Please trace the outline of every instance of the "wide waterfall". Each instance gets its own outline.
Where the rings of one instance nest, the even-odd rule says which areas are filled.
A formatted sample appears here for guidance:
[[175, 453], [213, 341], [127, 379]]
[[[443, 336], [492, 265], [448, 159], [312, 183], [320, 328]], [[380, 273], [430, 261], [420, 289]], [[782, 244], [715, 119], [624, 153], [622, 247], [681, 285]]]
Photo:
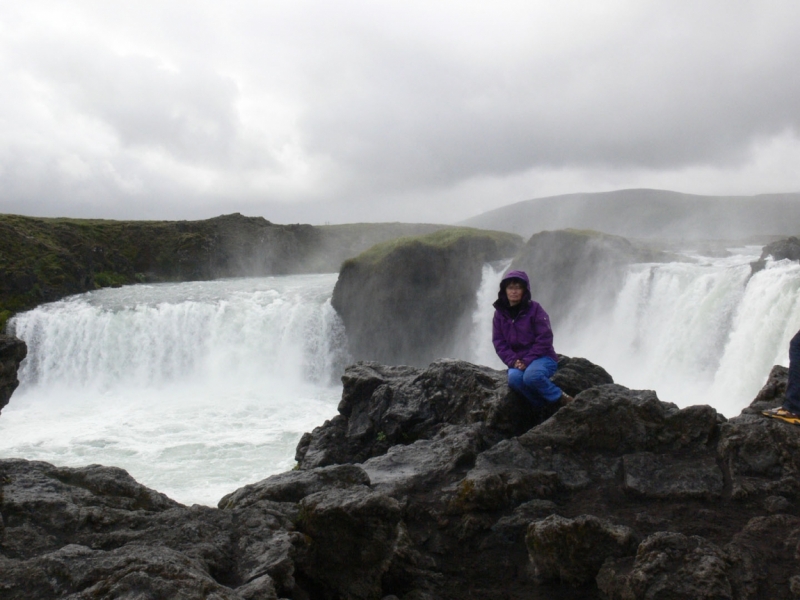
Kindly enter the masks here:
[[[694, 404], [709, 404], [728, 417], [734, 416], [750, 403], [764, 383], [772, 365], [788, 365], [788, 343], [800, 327], [800, 266], [794, 261], [768, 261], [765, 269], [752, 275], [750, 263], [759, 257], [761, 247], [732, 248], [726, 257], [689, 256], [693, 261], [634, 265], [630, 267], [614, 303], [606, 306], [591, 302], [592, 298], [564, 299], [572, 309], [566, 319], [553, 323], [556, 351], [564, 355], [585, 357], [607, 369], [616, 382], [635, 389], [654, 389], [661, 399], [683, 407]], [[504, 368], [495, 355], [490, 341], [492, 308], [502, 274], [509, 264], [505, 263], [485, 266], [475, 315], [473, 337], [462, 358], [497, 368]], [[597, 297], [607, 297], [598, 290]]]
[[[16, 316], [9, 327], [30, 346], [20, 374], [21, 385], [0, 418], [0, 456], [34, 459], [70, 466], [98, 463], [123, 467], [143, 483], [185, 503], [214, 504], [227, 492], [293, 466], [294, 448], [300, 436], [334, 415], [341, 391], [338, 380], [348, 359], [342, 325], [329, 303], [337, 274], [326, 274], [135, 286], [97, 291], [55, 302]], [[750, 263], [758, 257], [760, 247], [733, 249], [725, 258], [694, 255], [693, 261], [631, 265], [611, 304], [592, 303], [592, 296], [565, 300], [573, 310], [554, 326], [557, 353], [585, 357], [605, 367], [618, 383], [637, 389], [655, 389], [661, 399], [681, 405], [708, 403], [727, 416], [734, 416], [755, 397], [773, 364], [788, 364], [788, 341], [800, 327], [800, 265], [790, 261], [769, 261], [765, 269], [751, 276]], [[485, 265], [471, 329], [456, 357], [502, 369], [491, 344], [492, 304], [507, 263]]]
[[96, 291], [42, 306], [13, 318], [10, 331], [26, 341], [30, 352], [20, 371], [21, 385], [0, 418], [0, 454], [74, 466], [96, 463], [124, 467], [138, 480], [184, 503], [216, 504], [220, 497], [240, 486], [291, 468], [298, 437], [334, 415], [340, 395], [339, 377], [347, 360], [342, 325], [329, 303], [336, 274], [132, 286]]

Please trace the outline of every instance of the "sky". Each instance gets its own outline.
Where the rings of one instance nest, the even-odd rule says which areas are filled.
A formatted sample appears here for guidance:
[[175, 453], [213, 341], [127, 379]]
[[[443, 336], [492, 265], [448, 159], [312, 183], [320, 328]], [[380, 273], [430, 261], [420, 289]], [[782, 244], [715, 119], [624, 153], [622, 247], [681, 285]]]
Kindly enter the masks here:
[[745, 195], [800, 191], [800, 79], [798, 75], [800, 3], [795, 0], [561, 0], [489, 1], [385, 0], [135, 0], [0, 0], [0, 212], [31, 215], [134, 219], [199, 219], [236, 212], [281, 223], [388, 221], [452, 223], [518, 201], [559, 194], [645, 187], [708, 195]]

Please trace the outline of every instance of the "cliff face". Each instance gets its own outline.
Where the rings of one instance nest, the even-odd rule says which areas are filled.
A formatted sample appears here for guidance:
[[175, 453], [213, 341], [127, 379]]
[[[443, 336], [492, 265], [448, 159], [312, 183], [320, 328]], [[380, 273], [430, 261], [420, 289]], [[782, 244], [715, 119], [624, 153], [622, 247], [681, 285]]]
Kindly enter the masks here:
[[522, 242], [517, 236], [464, 229], [457, 229], [411, 238], [405, 238], [377, 246], [343, 264], [333, 293], [332, 304], [345, 324], [351, 354], [357, 359], [366, 359], [393, 364], [426, 364], [437, 357], [450, 355], [473, 309], [484, 263], [513, 255]]
[[299, 468], [241, 488], [221, 500], [218, 509], [182, 506], [136, 482], [123, 470], [96, 465], [73, 469], [13, 459], [0, 461], [0, 587], [4, 599], [155, 597], [242, 599], [314, 598], [431, 600], [523, 598], [643, 600], [648, 598], [737, 599], [793, 599], [800, 584], [795, 554], [800, 534], [800, 428], [758, 416], [759, 409], [778, 404], [786, 383], [786, 370], [776, 366], [766, 387], [740, 417], [728, 420], [707, 406], [679, 408], [659, 401], [654, 392], [631, 390], [612, 383], [605, 371], [583, 359], [562, 357], [556, 378], [577, 397], [573, 405], [538, 415], [505, 386], [505, 373], [459, 361], [440, 360], [423, 369], [364, 363], [348, 367], [339, 416], [303, 438], [298, 448]]
[[358, 224], [338, 226], [276, 225], [264, 219], [232, 214], [201, 221], [157, 222], [34, 218], [0, 214], [0, 330], [12, 313], [69, 295], [103, 287], [149, 281], [209, 280], [214, 278], [313, 272], [336, 272], [344, 260], [377, 243], [400, 236], [435, 231], [443, 226], [418, 224]]
[[25, 343], [15, 337], [0, 334], [0, 412], [7, 404], [12, 394], [19, 384], [17, 376], [18, 369], [20, 364], [27, 354], [27, 348]]

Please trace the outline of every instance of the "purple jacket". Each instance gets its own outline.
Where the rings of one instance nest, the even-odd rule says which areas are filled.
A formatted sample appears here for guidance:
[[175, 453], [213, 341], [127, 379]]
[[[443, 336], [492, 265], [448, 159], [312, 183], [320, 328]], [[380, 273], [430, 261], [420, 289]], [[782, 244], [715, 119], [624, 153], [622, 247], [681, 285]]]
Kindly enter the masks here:
[[[509, 367], [513, 367], [516, 360], [521, 360], [526, 366], [536, 359], [548, 356], [557, 362], [558, 358], [553, 347], [553, 335], [548, 315], [541, 305], [531, 299], [529, 278], [524, 271], [510, 271], [502, 280], [497, 301], [492, 305], [496, 308], [493, 320], [493, 344], [500, 359]], [[510, 307], [505, 292], [505, 283], [512, 278], [516, 278], [525, 282], [526, 290], [523, 295], [522, 307], [516, 318], [512, 318], [509, 312]]]

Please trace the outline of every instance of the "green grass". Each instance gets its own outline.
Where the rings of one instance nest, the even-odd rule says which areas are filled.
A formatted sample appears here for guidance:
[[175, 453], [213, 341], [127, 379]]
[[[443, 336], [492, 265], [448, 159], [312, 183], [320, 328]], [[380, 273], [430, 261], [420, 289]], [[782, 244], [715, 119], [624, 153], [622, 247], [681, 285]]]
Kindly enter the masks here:
[[362, 264], [375, 265], [400, 248], [415, 244], [419, 244], [435, 248], [445, 248], [461, 241], [472, 239], [485, 239], [492, 240], [501, 245], [517, 245], [521, 243], [521, 237], [515, 234], [462, 227], [454, 227], [437, 231], [426, 235], [401, 237], [373, 246], [358, 256], [345, 262], [346, 264], [354, 261]]

